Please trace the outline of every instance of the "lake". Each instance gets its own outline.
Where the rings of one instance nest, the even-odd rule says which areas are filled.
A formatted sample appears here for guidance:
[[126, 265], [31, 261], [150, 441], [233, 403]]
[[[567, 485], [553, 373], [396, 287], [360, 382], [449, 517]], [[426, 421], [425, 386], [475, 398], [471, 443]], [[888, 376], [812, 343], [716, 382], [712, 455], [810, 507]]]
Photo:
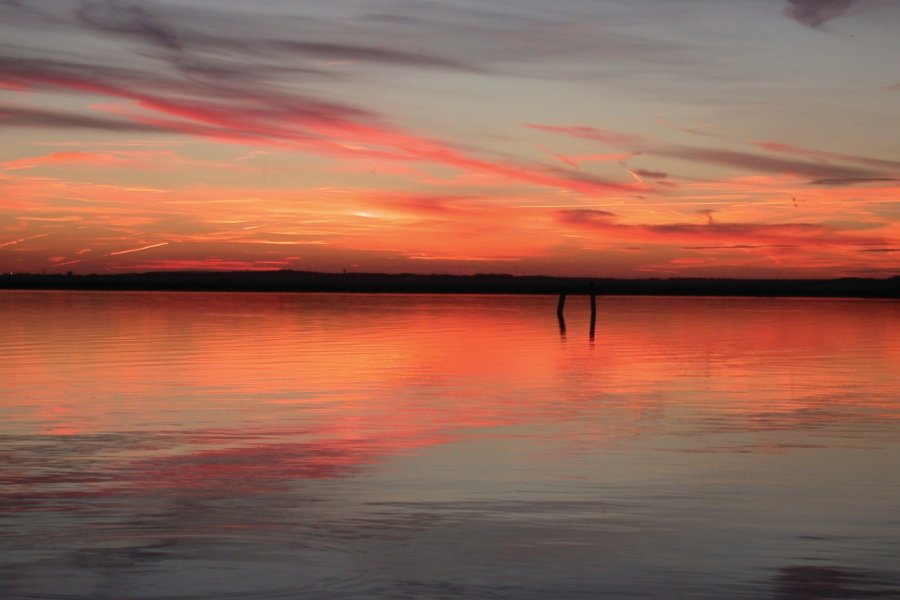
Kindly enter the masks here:
[[900, 598], [900, 302], [891, 300], [599, 297], [595, 339], [588, 338], [588, 299], [569, 296], [564, 335], [556, 320], [556, 298], [545, 296], [479, 296], [77, 292], [0, 291], [0, 597], [7, 599], [235, 600], [239, 599]]

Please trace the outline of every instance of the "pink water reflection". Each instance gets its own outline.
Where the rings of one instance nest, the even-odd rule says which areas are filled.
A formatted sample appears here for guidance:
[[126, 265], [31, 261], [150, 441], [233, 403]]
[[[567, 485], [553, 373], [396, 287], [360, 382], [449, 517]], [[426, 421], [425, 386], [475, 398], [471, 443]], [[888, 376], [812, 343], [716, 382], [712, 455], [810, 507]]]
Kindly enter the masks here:
[[[646, 596], [672, 590], [716, 598], [725, 575], [756, 591], [798, 587], [793, 574], [811, 572], [804, 560], [821, 561], [823, 576], [850, 573], [890, 582], [899, 532], [896, 526], [900, 342], [900, 307], [896, 302], [786, 299], [600, 298], [596, 339], [589, 340], [587, 299], [570, 297], [565, 337], [557, 327], [554, 297], [3, 292], [0, 300], [6, 324], [0, 350], [0, 569], [0, 591], [11, 597], [181, 597], [190, 589], [196, 598], [391, 597], [500, 597], [519, 598], [594, 597], [601, 592]], [[771, 582], [757, 583], [768, 568]]]

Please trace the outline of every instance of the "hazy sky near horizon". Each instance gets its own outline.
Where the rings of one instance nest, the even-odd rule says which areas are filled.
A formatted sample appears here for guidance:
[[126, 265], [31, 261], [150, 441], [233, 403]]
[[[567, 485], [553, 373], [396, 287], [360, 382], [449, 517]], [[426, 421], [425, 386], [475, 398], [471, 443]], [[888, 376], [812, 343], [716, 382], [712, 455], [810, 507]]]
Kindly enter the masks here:
[[900, 2], [883, 0], [343, 0], [330, 2], [279, 0], [0, 0], [0, 271], [99, 272], [192, 268], [471, 272], [614, 276], [888, 276], [900, 270]]

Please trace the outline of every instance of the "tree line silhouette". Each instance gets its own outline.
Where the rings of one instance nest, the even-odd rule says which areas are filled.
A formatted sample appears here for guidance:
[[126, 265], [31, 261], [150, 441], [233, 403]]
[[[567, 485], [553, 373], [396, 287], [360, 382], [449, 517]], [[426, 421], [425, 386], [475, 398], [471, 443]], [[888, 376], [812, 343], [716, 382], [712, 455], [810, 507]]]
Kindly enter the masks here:
[[109, 274], [37, 274], [17, 273], [0, 275], [0, 289], [117, 290], [218, 291], [408, 293], [537, 294], [588, 294], [592, 288], [600, 295], [744, 296], [774, 297], [778, 296], [900, 298], [900, 275], [888, 278], [787, 279], [673, 278], [630, 279], [540, 276], [518, 276], [503, 274], [458, 275], [430, 274], [334, 273], [281, 270], [277, 271], [174, 271]]

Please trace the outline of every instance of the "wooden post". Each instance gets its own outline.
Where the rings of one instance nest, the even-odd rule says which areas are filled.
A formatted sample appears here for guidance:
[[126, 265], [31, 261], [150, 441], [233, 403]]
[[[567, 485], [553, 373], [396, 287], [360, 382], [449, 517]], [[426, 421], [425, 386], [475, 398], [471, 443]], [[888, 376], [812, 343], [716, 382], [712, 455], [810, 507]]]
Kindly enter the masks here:
[[560, 334], [565, 336], [566, 330], [566, 326], [564, 316], [564, 309], [566, 298], [566, 292], [561, 292], [559, 298], [557, 308], [557, 316], [559, 324]]
[[595, 337], [596, 317], [596, 294], [593, 282], [590, 286], [590, 329], [589, 336], [592, 341]]

